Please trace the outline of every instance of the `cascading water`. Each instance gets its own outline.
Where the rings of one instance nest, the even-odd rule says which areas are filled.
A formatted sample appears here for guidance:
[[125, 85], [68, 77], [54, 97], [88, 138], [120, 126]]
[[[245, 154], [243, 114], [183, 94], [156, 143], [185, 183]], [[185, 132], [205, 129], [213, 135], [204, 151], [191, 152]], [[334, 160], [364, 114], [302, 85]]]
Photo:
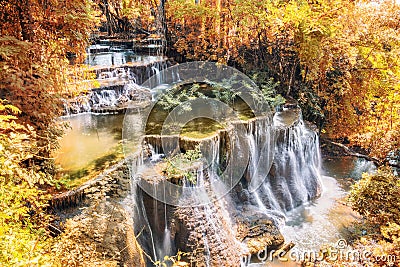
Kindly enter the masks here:
[[[134, 101], [151, 100], [151, 94], [148, 89], [139, 86], [145, 81], [155, 74], [159, 82], [164, 78], [160, 71], [167, 68], [169, 64], [163, 55], [151, 56], [143, 56], [137, 55], [133, 56], [133, 51], [126, 49], [119, 50], [116, 52], [110, 52], [110, 46], [100, 46], [96, 45], [88, 49], [89, 55], [87, 64], [93, 67], [88, 71], [94, 75], [99, 87], [88, 91], [88, 93], [82, 93], [73, 99], [64, 101], [64, 115], [69, 115], [82, 113], [86, 112], [101, 113], [117, 112], [126, 107], [128, 101]], [[109, 61], [109, 56], [111, 59], [111, 64]], [[115, 56], [118, 60], [114, 61]], [[85, 81], [89, 83], [94, 81]]]
[[[175, 136], [145, 136], [148, 155], [142, 150], [130, 163], [132, 194], [124, 203], [130, 208], [135, 224], [136, 235], [145, 252], [155, 261], [176, 254], [178, 250], [194, 252], [191, 258], [204, 266], [239, 266], [241, 256], [257, 253], [265, 245], [279, 246], [283, 241], [279, 236], [276, 226], [281, 226], [285, 219], [290, 220], [290, 212], [297, 207], [319, 196], [321, 192], [319, 142], [317, 134], [302, 120], [300, 111], [293, 109], [278, 112], [273, 116], [257, 117], [244, 122], [245, 131], [238, 134], [245, 142], [239, 142], [239, 137], [230, 132], [221, 131], [211, 138], [195, 141]], [[207, 164], [196, 170], [195, 182], [184, 179], [182, 183], [181, 207], [176, 208], [153, 198], [139, 186], [140, 182], [148, 174], [153, 181], [152, 192], [160, 191], [162, 178], [156, 176], [148, 170], [153, 168], [172, 152], [183, 152], [188, 149], [193, 149], [195, 143], [200, 143], [203, 156], [208, 159]], [[169, 76], [157, 70], [167, 67], [164, 62], [157, 65], [147, 66], [141, 71], [147, 75], [156, 74], [153, 78], [158, 87], [153, 87], [151, 91], [142, 88], [133, 82], [110, 89], [93, 90], [85, 96], [81, 96], [72, 110], [66, 102], [67, 113], [96, 112], [108, 107], [115, 107], [132, 100], [144, 101], [152, 99], [152, 94], [158, 90], [162, 91], [185, 78], [184, 74], [173, 68]], [[130, 68], [98, 71], [107, 79], [140, 77]], [[230, 158], [233, 166], [245, 155], [244, 150], [248, 150], [249, 159], [242, 177], [237, 181], [231, 179], [235, 170], [225, 159]], [[127, 121], [125, 126], [137, 120]], [[176, 141], [182, 147], [177, 150]]]
[[[93, 109], [104, 107], [112, 107], [116, 106], [117, 103], [120, 98], [115, 90], [102, 90], [100, 91], [93, 91], [92, 93], [90, 102], [93, 104], [91, 105]], [[126, 96], [126, 93], [125, 93], [120, 95], [122, 96], [122, 95]]]
[[[321, 192], [321, 180], [320, 171], [321, 161], [318, 136], [316, 132], [307, 128], [302, 118], [299, 110], [289, 110], [276, 113], [273, 120], [273, 127], [268, 127], [268, 125], [256, 125], [256, 131], [250, 127], [248, 137], [250, 148], [250, 161], [247, 175], [249, 182], [248, 188], [244, 190], [248, 196], [245, 199], [264, 213], [278, 225], [283, 225], [286, 215], [286, 211], [290, 210], [306, 202], [319, 196]], [[272, 164], [267, 177], [264, 168], [271, 160]], [[260, 137], [267, 138], [268, 140], [260, 141]], [[273, 162], [272, 156], [267, 153], [273, 151]]]
[[[162, 78], [160, 72], [161, 71], [157, 68], [153, 66], [151, 69], [154, 73], [155, 76], [157, 80], [158, 85], [159, 84], [161, 84], [163, 79]], [[150, 76], [152, 76], [151, 74]]]
[[122, 108], [126, 108], [129, 103], [133, 101], [150, 101], [151, 97], [150, 91], [140, 86], [133, 82], [128, 82], [126, 85], [116, 86], [112, 89], [101, 89], [91, 90], [88, 94], [79, 96], [73, 100], [64, 103], [64, 113], [67, 115], [73, 114], [77, 114], [85, 112], [101, 113], [108, 112], [115, 112]]
[[[131, 192], [133, 192], [130, 196], [126, 198], [124, 202], [126, 209], [131, 215], [134, 220], [135, 227], [138, 231], [137, 235], [137, 239], [140, 243], [143, 249], [147, 251], [154, 261], [158, 260], [158, 255], [156, 247], [155, 236], [154, 238], [153, 230], [148, 219], [145, 207], [143, 191], [139, 190], [138, 183], [138, 179], [131, 179]], [[142, 149], [139, 149], [138, 152], [133, 155], [129, 156], [126, 160], [132, 177], [135, 177], [135, 174], [140, 173], [144, 166], [144, 159], [146, 158]]]
[[321, 194], [321, 158], [319, 148], [319, 141], [317, 133], [306, 127], [305, 122], [302, 120], [300, 112], [298, 120], [288, 127], [283, 122], [286, 114], [283, 112], [275, 117], [274, 125], [277, 127], [277, 145], [275, 151], [275, 155], [273, 169], [270, 174], [273, 192], [277, 192], [276, 197], [280, 200], [281, 208], [285, 210], [290, 210], [299, 205], [317, 197]]
[[[267, 174], [269, 173], [272, 161], [274, 150], [275, 135], [276, 131], [271, 125], [272, 118], [267, 117], [265, 120], [258, 120], [248, 126], [248, 133], [247, 137], [249, 144], [250, 160], [247, 175], [247, 179], [249, 183], [248, 188], [252, 202], [261, 210], [266, 213], [270, 213], [273, 211], [280, 210], [278, 202], [270, 187], [270, 183]], [[262, 197], [268, 201], [263, 201]]]
[[[267, 244], [279, 245], [282, 241], [276, 229], [276, 225], [281, 225], [285, 218], [285, 212], [318, 196], [321, 192], [320, 173], [320, 158], [317, 134], [308, 128], [303, 121], [299, 110], [289, 110], [275, 114], [274, 118], [267, 116], [246, 122], [245, 137], [250, 155], [246, 170], [238, 184], [231, 190], [227, 189], [229, 175], [224, 177], [219, 175], [220, 172], [233, 173], [228, 163], [223, 161], [231, 154], [235, 156], [230, 160], [238, 160], [246, 149], [239, 140], [222, 131], [213, 137], [200, 141], [202, 154], [207, 160], [207, 164], [197, 171], [196, 184], [184, 182], [179, 205], [175, 210], [170, 206], [153, 199], [153, 204], [145, 204], [148, 221], [149, 232], [153, 233], [157, 258], [162, 258], [180, 250], [193, 252], [191, 260], [201, 262], [207, 266], [239, 265], [241, 256], [255, 252]], [[156, 163], [164, 156], [177, 149], [175, 144], [180, 143], [182, 150], [193, 146], [192, 141], [182, 139], [177, 142], [178, 137], [156, 136], [145, 138], [147, 146], [151, 147], [149, 162]], [[148, 170], [131, 178], [136, 181], [145, 177]], [[157, 181], [153, 181], [155, 191], [159, 190]], [[258, 224], [262, 224], [257, 231], [252, 228]], [[255, 230], [258, 234], [249, 234]], [[221, 193], [230, 191], [228, 195]], [[148, 244], [143, 247], [153, 247]]]
[[[164, 203], [164, 233], [162, 245], [162, 256], [174, 255], [173, 254], [173, 247], [171, 233], [170, 228], [169, 230], [168, 219], [167, 204]], [[164, 193], [165, 195], [165, 190]]]

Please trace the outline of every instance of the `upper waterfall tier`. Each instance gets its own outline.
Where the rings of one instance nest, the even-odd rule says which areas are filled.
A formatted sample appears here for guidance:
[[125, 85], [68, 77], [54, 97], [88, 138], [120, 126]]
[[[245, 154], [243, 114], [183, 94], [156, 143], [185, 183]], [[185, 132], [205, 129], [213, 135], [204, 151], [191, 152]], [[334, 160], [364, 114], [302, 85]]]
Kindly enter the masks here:
[[105, 88], [91, 90], [87, 93], [82, 94], [72, 99], [64, 100], [64, 115], [78, 114], [86, 112], [99, 113], [122, 113], [129, 107], [133, 105], [139, 109], [146, 107], [151, 104], [150, 103], [152, 95], [149, 90], [134, 83], [129, 83], [122, 85], [116, 85]]
[[81, 93], [76, 97], [64, 100], [64, 115], [76, 114], [85, 112], [102, 113], [113, 113], [125, 111], [128, 105], [140, 108], [144, 106], [148, 106], [152, 98], [152, 94], [149, 89], [139, 86], [154, 75], [160, 79], [163, 78], [160, 71], [169, 67], [170, 63], [162, 56], [157, 57], [153, 56], [146, 60], [126, 63], [120, 65], [102, 66], [91, 67], [86, 71], [93, 75], [95, 80], [87, 80], [82, 83], [82, 88], [87, 88], [87, 91]]

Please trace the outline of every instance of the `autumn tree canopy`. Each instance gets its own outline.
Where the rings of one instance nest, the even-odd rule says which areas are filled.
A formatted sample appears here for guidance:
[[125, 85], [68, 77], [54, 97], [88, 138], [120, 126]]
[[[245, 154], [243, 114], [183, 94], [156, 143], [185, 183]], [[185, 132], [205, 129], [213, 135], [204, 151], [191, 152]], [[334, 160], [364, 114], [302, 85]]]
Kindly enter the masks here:
[[60, 97], [66, 85], [68, 67], [72, 58], [76, 56], [76, 62], [81, 59], [90, 33], [96, 22], [92, 1], [80, 0], [56, 1], [52, 0], [0, 0], [0, 204], [0, 261], [2, 266], [31, 265], [42, 265], [53, 261], [48, 233], [48, 225], [51, 216], [47, 212], [49, 196], [43, 189], [54, 184], [53, 174], [54, 170], [51, 158], [51, 152], [57, 145], [57, 139], [61, 134], [61, 128], [54, 123], [62, 108]]
[[[67, 69], [69, 64], [68, 58], [75, 57], [81, 59], [91, 31], [95, 25], [95, 14], [92, 8], [93, 4], [89, 1], [78, 0], [68, 1], [52, 1], [28, 0], [18, 1], [0, 0], [0, 98], [7, 104], [11, 104], [21, 111], [16, 122], [33, 128], [36, 137], [30, 141], [37, 142], [37, 150], [31, 159], [38, 157], [43, 159], [49, 156], [50, 152], [56, 145], [55, 138], [59, 135], [59, 131], [53, 124], [55, 118], [61, 114], [60, 95], [65, 87]], [[1, 109], [0, 113], [7, 114], [9, 109]]]
[[306, 118], [318, 123], [321, 129], [334, 138], [347, 137], [355, 144], [363, 146], [374, 156], [384, 160], [388, 152], [399, 146], [400, 126], [399, 64], [400, 48], [399, 30], [400, 24], [400, 6], [393, 1], [306, 1], [302, 0], [290, 1], [256, 1], [252, 0], [236, 1], [227, 0], [203, 1], [174, 0], [167, 2], [166, 9], [169, 39], [173, 55], [179, 54], [190, 60], [213, 60], [233, 65], [248, 73], [252, 70], [265, 71], [280, 82], [280, 91], [283, 95], [295, 97], [302, 106]]

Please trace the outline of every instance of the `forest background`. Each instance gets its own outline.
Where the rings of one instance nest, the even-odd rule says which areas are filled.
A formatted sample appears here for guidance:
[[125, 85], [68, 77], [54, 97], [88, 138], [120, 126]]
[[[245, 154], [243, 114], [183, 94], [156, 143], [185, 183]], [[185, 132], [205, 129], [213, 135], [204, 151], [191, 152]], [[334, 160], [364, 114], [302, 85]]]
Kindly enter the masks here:
[[[84, 77], [75, 77], [85, 57], [85, 49], [100, 27], [110, 34], [132, 38], [139, 35], [155, 35], [161, 38], [165, 55], [177, 61], [208, 60], [230, 65], [242, 71], [254, 79], [261, 88], [273, 85], [276, 93], [298, 102], [302, 109], [304, 118], [316, 124], [324, 137], [353, 147], [380, 165], [390, 165], [392, 159], [400, 156], [399, 144], [400, 136], [400, 7], [396, 1], [292, 0], [255, 1], [251, 0], [136, 0], [69, 0], [65, 1], [45, 0], [0, 0], [0, 236], [0, 261], [10, 265], [21, 265], [52, 262], [54, 241], [47, 227], [52, 218], [47, 212], [48, 200], [59, 185], [55, 175], [57, 171], [50, 154], [57, 149], [57, 140], [63, 131], [63, 126], [55, 122], [62, 113], [61, 98], [79, 93], [79, 88], [71, 86]], [[374, 178], [365, 178], [353, 192], [352, 203], [371, 223], [378, 226], [379, 239], [390, 250], [398, 251], [400, 232], [400, 216], [398, 199], [390, 208], [382, 201], [400, 192], [399, 181], [390, 170], [386, 169]], [[383, 211], [374, 216], [376, 209]]]

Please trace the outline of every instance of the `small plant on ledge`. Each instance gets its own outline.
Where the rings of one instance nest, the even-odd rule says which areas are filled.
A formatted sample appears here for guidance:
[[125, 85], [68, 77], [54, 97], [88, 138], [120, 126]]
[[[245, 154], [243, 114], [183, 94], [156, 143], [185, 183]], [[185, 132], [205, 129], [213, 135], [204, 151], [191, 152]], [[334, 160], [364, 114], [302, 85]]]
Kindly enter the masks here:
[[162, 169], [162, 173], [166, 176], [168, 180], [175, 184], [182, 185], [185, 180], [191, 184], [196, 185], [197, 181], [196, 169], [202, 164], [201, 157], [202, 159], [202, 154], [200, 149], [200, 145], [198, 145], [192, 150], [188, 150], [184, 153], [177, 154], [171, 158], [166, 158], [163, 163], [164, 165]]

